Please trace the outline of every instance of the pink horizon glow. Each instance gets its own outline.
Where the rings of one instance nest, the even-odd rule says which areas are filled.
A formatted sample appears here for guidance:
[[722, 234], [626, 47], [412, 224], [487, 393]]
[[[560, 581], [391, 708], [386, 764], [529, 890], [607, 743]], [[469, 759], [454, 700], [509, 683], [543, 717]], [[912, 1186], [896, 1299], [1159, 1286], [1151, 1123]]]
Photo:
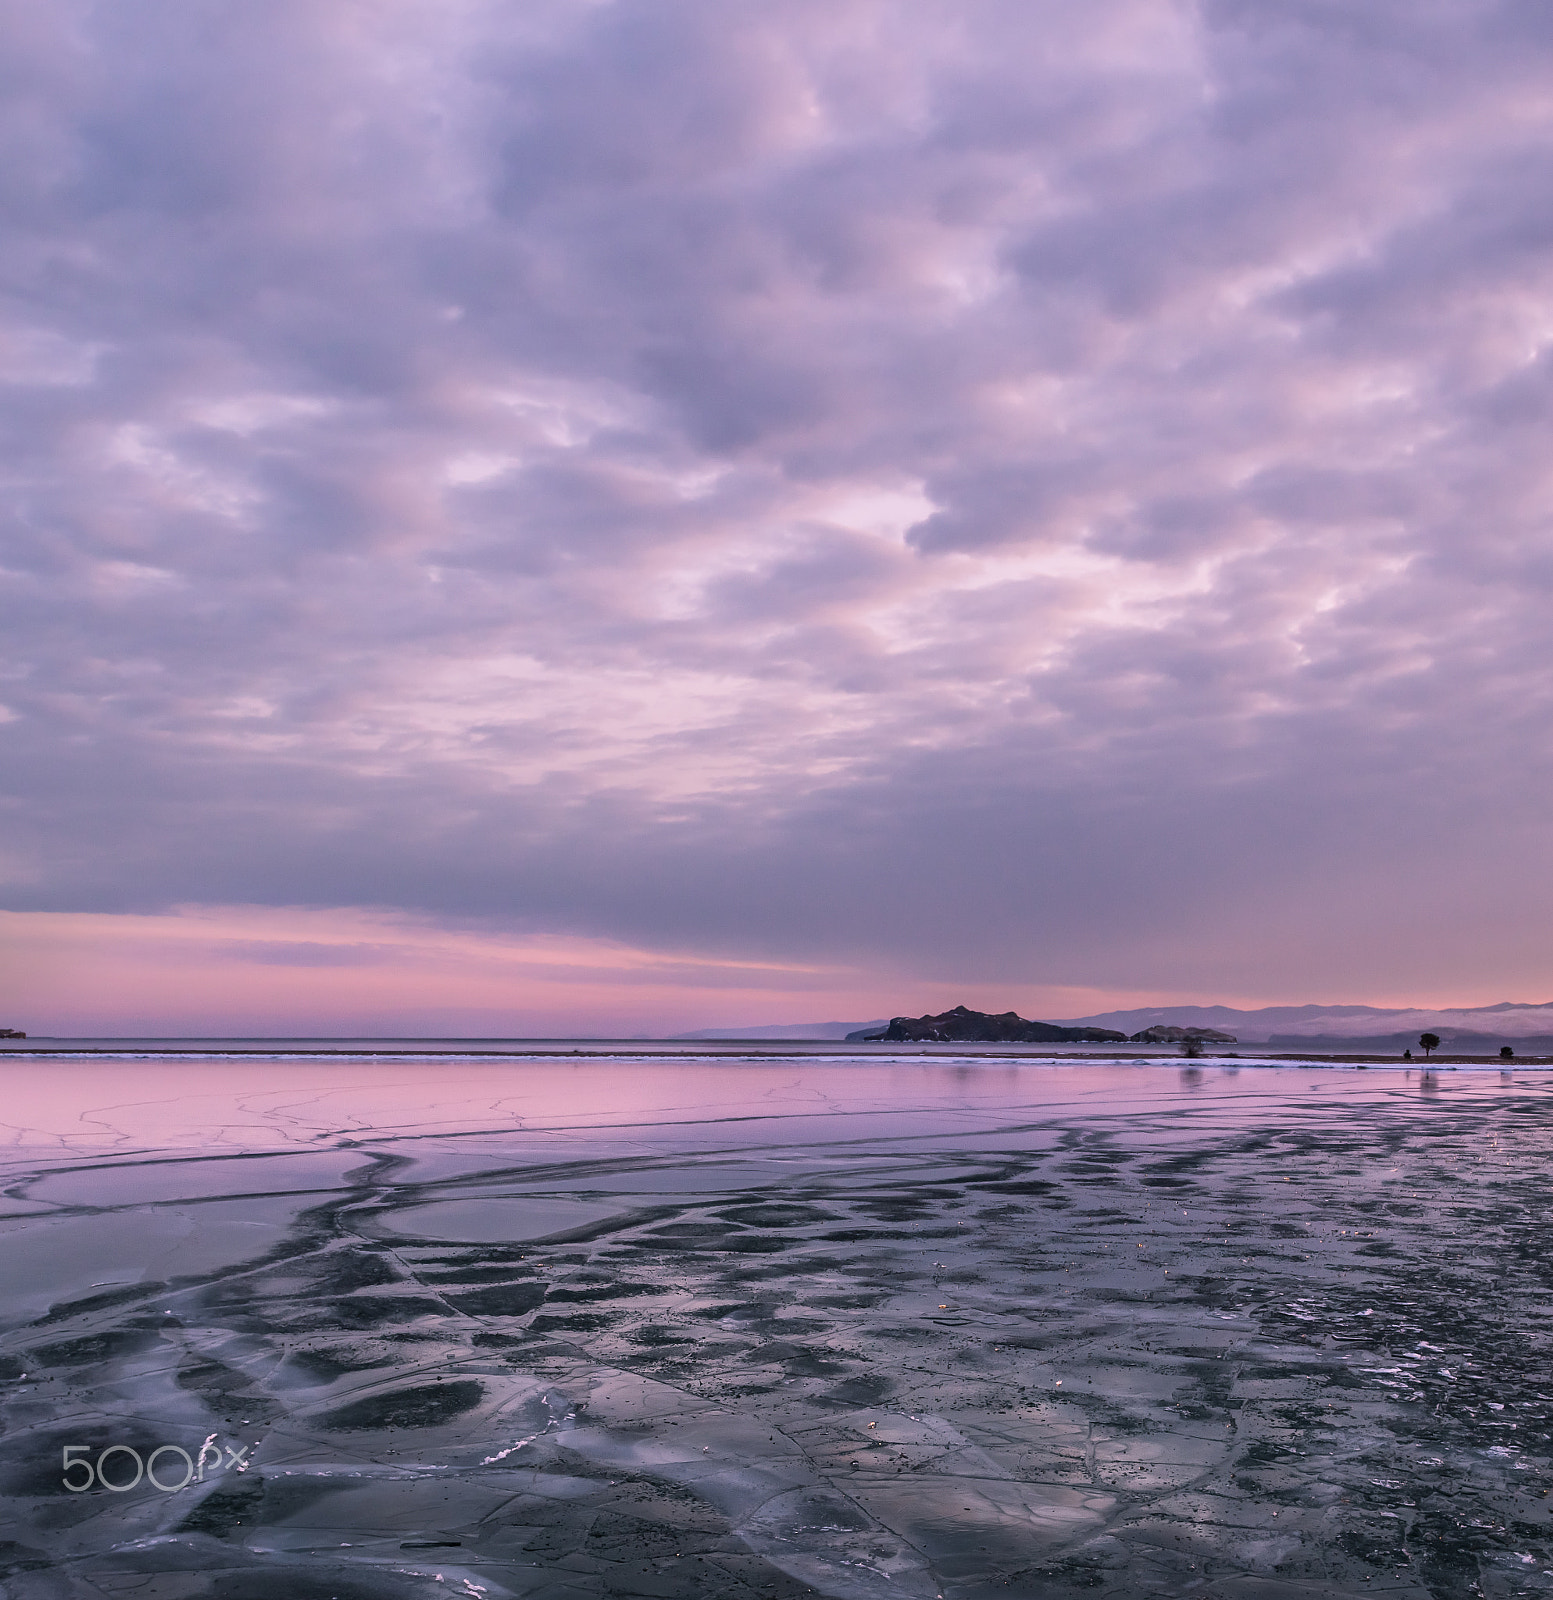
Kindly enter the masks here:
[[[1015, 983], [987, 984], [835, 969], [787, 969], [682, 953], [674, 955], [577, 938], [518, 938], [367, 912], [223, 906], [152, 915], [0, 913], [0, 1025], [19, 1026], [35, 1036], [255, 1036], [654, 1037], [710, 1028], [849, 1021], [941, 1010], [958, 1003], [1039, 1018], [1069, 1017], [1116, 1009], [1215, 1000], [1245, 1009], [1310, 1000], [1311, 996], [1204, 996]], [[1494, 1004], [1503, 994], [1320, 995], [1325, 1003], [1431, 1007]]]

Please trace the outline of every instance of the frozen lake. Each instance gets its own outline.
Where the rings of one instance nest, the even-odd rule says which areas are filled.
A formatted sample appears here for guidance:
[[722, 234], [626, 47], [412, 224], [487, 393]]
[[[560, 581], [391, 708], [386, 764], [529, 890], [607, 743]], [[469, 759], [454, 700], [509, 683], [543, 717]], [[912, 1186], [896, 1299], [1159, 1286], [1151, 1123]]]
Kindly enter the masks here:
[[0, 1582], [9, 1600], [112, 1596], [309, 1600], [426, 1596], [910, 1597], [1203, 1595], [1209, 1597], [1550, 1595], [1553, 1075], [1535, 1069], [1455, 1071], [874, 1055], [582, 1046], [516, 1058], [0, 1056], [0, 1315]]

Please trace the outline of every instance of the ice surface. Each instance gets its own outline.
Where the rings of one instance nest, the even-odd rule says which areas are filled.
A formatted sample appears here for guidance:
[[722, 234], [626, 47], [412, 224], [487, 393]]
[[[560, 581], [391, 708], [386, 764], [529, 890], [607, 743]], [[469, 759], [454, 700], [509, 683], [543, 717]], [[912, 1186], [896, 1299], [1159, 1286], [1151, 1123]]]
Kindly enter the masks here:
[[1, 1242], [0, 1586], [14, 1600], [112, 1596], [314, 1600], [423, 1596], [799, 1596], [971, 1600], [986, 1596], [1505, 1596], [1550, 1594], [1550, 1085], [1539, 1075], [930, 1061], [555, 1059], [549, 1062], [0, 1062], [8, 1136]]

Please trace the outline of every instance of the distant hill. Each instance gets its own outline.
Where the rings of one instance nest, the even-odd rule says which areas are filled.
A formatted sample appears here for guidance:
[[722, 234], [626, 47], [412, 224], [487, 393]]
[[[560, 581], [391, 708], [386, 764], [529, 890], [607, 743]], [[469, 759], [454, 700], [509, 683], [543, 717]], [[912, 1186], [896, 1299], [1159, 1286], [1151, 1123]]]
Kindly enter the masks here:
[[1067, 1025], [1116, 1028], [1130, 1035], [1152, 1026], [1207, 1026], [1233, 1033], [1243, 1042], [1299, 1045], [1316, 1041], [1390, 1048], [1414, 1041], [1424, 1029], [1439, 1034], [1446, 1047], [1455, 1039], [1469, 1049], [1504, 1043], [1529, 1045], [1553, 1036], [1553, 1003], [1505, 1003], [1473, 1008], [1406, 1009], [1308, 1004], [1240, 1010], [1219, 1005], [1152, 1007], [1109, 1012], [1065, 1021]]

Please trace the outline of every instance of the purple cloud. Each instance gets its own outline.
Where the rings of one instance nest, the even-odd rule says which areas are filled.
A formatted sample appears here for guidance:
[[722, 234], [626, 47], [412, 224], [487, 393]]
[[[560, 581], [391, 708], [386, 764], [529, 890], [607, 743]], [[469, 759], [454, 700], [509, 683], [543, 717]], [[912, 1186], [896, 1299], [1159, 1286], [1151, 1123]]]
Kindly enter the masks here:
[[1547, 887], [1553, 235], [1549, 180], [1553, 18], [1517, 0], [1011, 3], [731, 2], [276, 4], [255, 11], [151, 0], [129, 12], [68, 0], [0, 14], [0, 122], [12, 157], [0, 178], [0, 433], [7, 480], [0, 534], [0, 885], [10, 910], [151, 909], [185, 903], [357, 906], [768, 959], [811, 957], [888, 971], [1321, 998], [1421, 984], [1535, 983]]

